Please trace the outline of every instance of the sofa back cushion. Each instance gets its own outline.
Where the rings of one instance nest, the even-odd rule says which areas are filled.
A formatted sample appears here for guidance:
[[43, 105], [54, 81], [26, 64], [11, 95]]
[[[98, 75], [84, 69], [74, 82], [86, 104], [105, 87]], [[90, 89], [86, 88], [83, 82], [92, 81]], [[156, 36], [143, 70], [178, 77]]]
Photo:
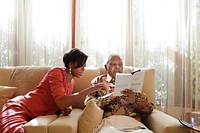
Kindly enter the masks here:
[[155, 97], [156, 99], [155, 84], [155, 70], [152, 68], [143, 68], [141, 69], [145, 70], [145, 74], [144, 78], [142, 91], [147, 95], [148, 101], [152, 102], [156, 107], [156, 101]]
[[7, 86], [9, 84], [10, 78], [13, 72], [14, 68], [15, 67], [0, 67], [0, 85], [5, 86]]
[[18, 88], [15, 94], [15, 96], [22, 95], [26, 94], [26, 93], [35, 89], [44, 76], [51, 68], [51, 67], [29, 66], [17, 66], [13, 71], [13, 72], [10, 78], [9, 86], [14, 86]]
[[75, 78], [75, 85], [74, 92], [78, 92], [90, 86], [90, 82], [91, 82], [93, 78], [99, 75], [100, 75], [100, 71], [99, 68], [85, 68], [85, 70], [83, 76], [79, 78]]

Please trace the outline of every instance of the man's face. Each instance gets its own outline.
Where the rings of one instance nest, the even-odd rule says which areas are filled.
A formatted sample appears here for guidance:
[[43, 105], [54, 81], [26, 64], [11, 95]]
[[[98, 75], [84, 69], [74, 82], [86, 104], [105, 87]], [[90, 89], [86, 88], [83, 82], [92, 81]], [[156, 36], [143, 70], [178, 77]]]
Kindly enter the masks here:
[[122, 73], [123, 71], [123, 64], [121, 58], [118, 56], [113, 56], [110, 60], [105, 66], [106, 69], [109, 75], [113, 78], [117, 77], [116, 76], [116, 73]]

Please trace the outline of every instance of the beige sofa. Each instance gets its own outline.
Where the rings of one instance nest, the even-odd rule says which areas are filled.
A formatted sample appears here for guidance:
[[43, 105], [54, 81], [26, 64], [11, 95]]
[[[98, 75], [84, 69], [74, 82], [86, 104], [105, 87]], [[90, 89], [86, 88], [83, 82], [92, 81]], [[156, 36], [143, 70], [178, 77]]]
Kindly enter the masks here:
[[[0, 86], [14, 86], [18, 88], [13, 96], [23, 95], [32, 90], [36, 87], [42, 78], [51, 67], [44, 67], [22, 66], [16, 67], [0, 67]], [[82, 112], [82, 108], [74, 107], [72, 113], [68, 116], [56, 115], [40, 116], [32, 120], [26, 124], [24, 126], [27, 133], [37, 133], [35, 132], [44, 133], [78, 133], [78, 119]], [[142, 122], [149, 128], [149, 129], [156, 133], [189, 133], [190, 131], [189, 129], [181, 125], [178, 120], [156, 109]], [[83, 76], [79, 79], [75, 79], [76, 83], [74, 92], [77, 92], [89, 86], [92, 79], [98, 75], [103, 73], [106, 71], [102, 68], [86, 68]], [[141, 68], [145, 70], [145, 76], [144, 81], [143, 90], [147, 95], [149, 100], [155, 104], [155, 73], [154, 69], [146, 68]], [[135, 69], [131, 67], [125, 67], [124, 72], [130, 72]]]

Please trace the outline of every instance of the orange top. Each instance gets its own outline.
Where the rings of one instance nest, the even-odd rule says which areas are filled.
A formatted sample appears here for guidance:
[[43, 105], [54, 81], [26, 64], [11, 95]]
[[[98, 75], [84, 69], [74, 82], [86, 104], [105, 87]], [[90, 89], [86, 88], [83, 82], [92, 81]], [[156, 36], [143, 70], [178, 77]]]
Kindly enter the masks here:
[[57, 110], [58, 112], [59, 108], [56, 103], [56, 101], [65, 95], [69, 95], [72, 94], [75, 83], [74, 79], [71, 80], [71, 85], [68, 87], [66, 80], [66, 73], [65, 68], [54, 68], [48, 72], [44, 77], [40, 83], [35, 90], [31, 91], [24, 96], [14, 98], [10, 101], [16, 101], [16, 100], [28, 109], [32, 115], [31, 117], [35, 118], [36, 117], [40, 115], [47, 115], [54, 114]]

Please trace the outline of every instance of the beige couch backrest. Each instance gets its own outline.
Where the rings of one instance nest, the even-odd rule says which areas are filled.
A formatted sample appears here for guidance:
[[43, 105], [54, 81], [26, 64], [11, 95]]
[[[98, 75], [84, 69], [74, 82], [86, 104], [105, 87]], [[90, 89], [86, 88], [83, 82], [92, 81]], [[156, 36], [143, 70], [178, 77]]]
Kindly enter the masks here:
[[34, 90], [39, 83], [47, 72], [47, 71], [51, 69], [51, 67], [47, 67], [33, 66], [18, 66], [14, 67], [0, 67], [0, 85], [9, 86], [13, 86], [17, 87], [17, 91], [14, 96], [23, 95], [32, 90]]
[[98, 68], [85, 68], [85, 70], [83, 76], [79, 78], [75, 78], [75, 85], [74, 92], [78, 92], [90, 86], [90, 82], [91, 82], [93, 78], [99, 75], [100, 75], [100, 69]]
[[8, 86], [9, 84], [10, 78], [13, 72], [14, 68], [12, 67], [0, 67], [0, 85], [3, 86]]
[[[39, 83], [43, 77], [51, 68], [52, 67], [44, 67], [24, 66], [20, 66], [18, 67], [0, 67], [0, 85], [3, 86], [14, 86], [18, 88], [17, 92], [16, 92], [15, 96], [19, 95], [23, 95], [32, 90], [34, 90]], [[75, 83], [76, 81], [74, 92], [77, 92], [90, 86], [90, 83], [93, 78], [101, 74], [105, 73], [105, 72], [104, 68], [87, 68], [86, 66], [84, 74], [81, 78], [75, 78]], [[143, 87], [143, 92], [145, 92], [148, 97], [149, 101], [153, 102], [155, 105], [155, 73], [154, 69], [146, 68], [141, 68], [145, 70], [145, 75]], [[124, 72], [132, 72], [133, 70], [140, 69], [140, 68], [126, 67], [124, 67]]]

